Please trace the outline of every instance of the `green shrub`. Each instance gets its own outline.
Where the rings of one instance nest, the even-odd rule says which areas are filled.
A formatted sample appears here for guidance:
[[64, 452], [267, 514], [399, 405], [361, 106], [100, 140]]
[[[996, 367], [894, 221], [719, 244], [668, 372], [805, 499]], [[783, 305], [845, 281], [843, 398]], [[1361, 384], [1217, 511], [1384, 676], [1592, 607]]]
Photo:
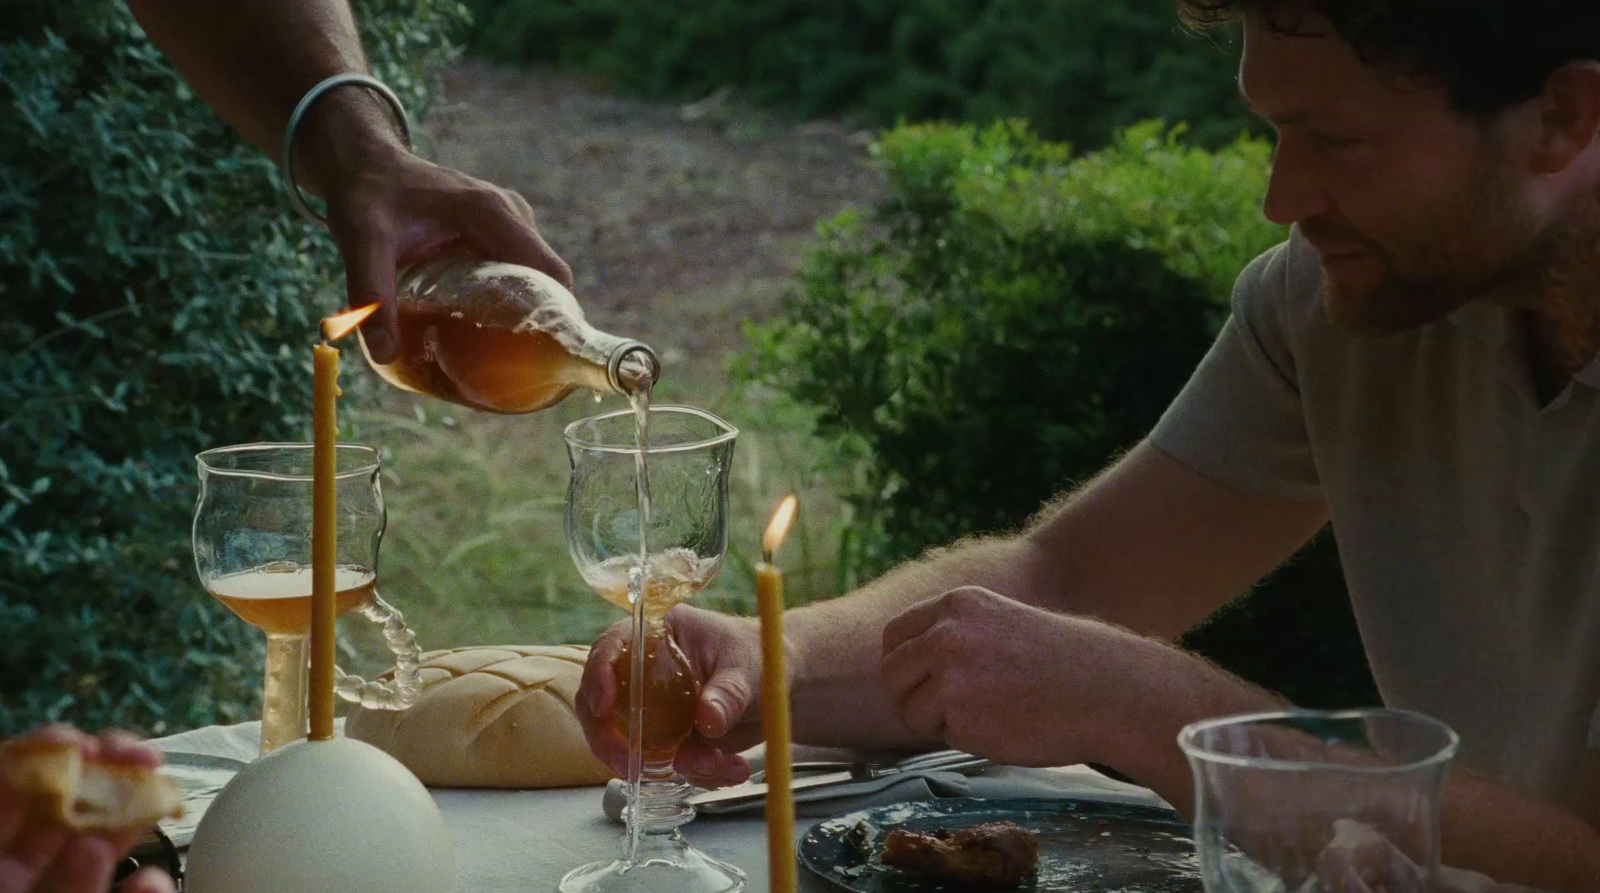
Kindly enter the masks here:
[[[337, 262], [327, 238], [290, 217], [270, 160], [232, 135], [180, 79], [115, 0], [30, 0], [7, 9], [13, 27], [0, 45], [0, 220], [0, 293], [8, 310], [0, 321], [0, 623], [9, 639], [0, 663], [0, 734], [62, 718], [90, 727], [120, 725], [148, 733], [252, 716], [259, 708], [259, 637], [203, 594], [194, 576], [188, 530], [197, 450], [227, 442], [305, 438], [309, 413], [309, 350], [316, 318], [342, 301]], [[377, 69], [415, 109], [425, 104], [427, 71], [450, 51], [439, 36], [464, 23], [464, 9], [450, 0], [372, 0], [355, 4]]]
[[627, 0], [470, 0], [477, 16], [471, 49], [491, 59], [549, 64], [606, 77], [621, 87], [661, 98], [695, 98], [729, 84], [754, 101], [806, 117], [850, 113], [880, 124], [941, 119], [981, 122], [1010, 116], [1031, 119], [1043, 134], [1084, 147], [1101, 147], [1119, 127], [1155, 117], [1193, 122], [1198, 140], [1219, 146], [1252, 125], [1233, 87], [1234, 54], [1181, 30], [1170, 0], [864, 0], [820, 5], [802, 0], [683, 0], [644, 4]]
[[[753, 346], [742, 372], [815, 412], [817, 433], [850, 462], [840, 482], [856, 516], [843, 551], [857, 582], [928, 548], [966, 535], [1015, 529], [1054, 494], [1085, 480], [1145, 435], [1191, 373], [1224, 317], [1233, 279], [1249, 259], [1285, 235], [1259, 213], [1270, 149], [1266, 143], [1246, 137], [1215, 153], [1188, 146], [1158, 122], [1124, 129], [1104, 151], [1079, 157], [1012, 122], [987, 127], [937, 125], [900, 128], [885, 134], [875, 151], [889, 178], [891, 197], [873, 214], [845, 213], [823, 226], [824, 244], [803, 265], [799, 290], [781, 321], [752, 331]], [[1260, 597], [1293, 604], [1292, 615], [1242, 635], [1232, 610], [1197, 641], [1223, 663], [1304, 702], [1363, 699], [1369, 686], [1334, 564], [1333, 580], [1312, 600], [1305, 579], [1268, 583]], [[1243, 643], [1257, 633], [1295, 651], [1297, 660], [1263, 662]], [[1290, 566], [1316, 568], [1315, 579], [1328, 581], [1328, 563], [1311, 560]]]

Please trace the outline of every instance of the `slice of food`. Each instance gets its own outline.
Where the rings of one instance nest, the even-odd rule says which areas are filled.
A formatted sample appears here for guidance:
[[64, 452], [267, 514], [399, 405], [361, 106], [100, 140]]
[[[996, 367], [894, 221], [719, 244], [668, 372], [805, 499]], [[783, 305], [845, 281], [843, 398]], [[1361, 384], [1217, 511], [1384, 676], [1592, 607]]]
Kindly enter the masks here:
[[898, 829], [891, 831], [885, 839], [880, 858], [883, 863], [936, 881], [966, 884], [1009, 885], [1018, 884], [1036, 869], [1038, 858], [1038, 843], [1033, 833], [1015, 822], [998, 821], [976, 825], [953, 832], [943, 829], [936, 829], [928, 833]]
[[0, 743], [0, 783], [33, 798], [33, 809], [50, 820], [74, 830], [107, 833], [123, 833], [147, 829], [163, 818], [180, 818], [184, 813], [180, 786], [147, 767], [84, 760], [80, 747], [71, 743], [21, 739]]

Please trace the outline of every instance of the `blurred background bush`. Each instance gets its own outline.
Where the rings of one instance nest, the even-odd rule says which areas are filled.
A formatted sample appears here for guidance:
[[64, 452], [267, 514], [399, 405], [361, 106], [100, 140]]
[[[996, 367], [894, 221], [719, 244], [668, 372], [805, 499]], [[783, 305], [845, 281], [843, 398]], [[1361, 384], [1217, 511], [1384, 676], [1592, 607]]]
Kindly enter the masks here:
[[[875, 128], [876, 159], [890, 178], [890, 199], [825, 221], [780, 319], [751, 330], [749, 347], [729, 362], [748, 391], [749, 416], [813, 435], [796, 458], [850, 506], [835, 534], [833, 580], [814, 595], [834, 594], [925, 548], [965, 534], [1013, 529], [1062, 488], [1080, 482], [1143, 435], [1186, 378], [1221, 320], [1233, 276], [1249, 257], [1282, 235], [1258, 213], [1268, 155], [1234, 96], [1232, 52], [1182, 32], [1167, 0], [843, 0], [824, 11], [797, 0], [470, 0], [475, 22], [446, 0], [356, 0], [370, 55], [412, 109], [423, 110], [459, 35], [479, 57], [591, 76], [639, 96], [691, 100], [723, 89], [792, 117], [838, 116]], [[337, 260], [325, 238], [292, 220], [268, 159], [230, 134], [180, 81], [118, 2], [24, 0], [7, 8], [12, 26], [0, 43], [0, 292], [9, 307], [0, 331], [0, 625], [13, 643], [0, 660], [0, 734], [53, 718], [155, 733], [254, 716], [259, 708], [259, 636], [210, 600], [194, 581], [188, 536], [196, 451], [222, 442], [303, 437], [309, 386], [304, 333], [339, 297]], [[1185, 644], [1307, 705], [1374, 701], [1330, 542], [1320, 541], [1262, 586], [1188, 635]], [[463, 441], [422, 412], [415, 417], [357, 416], [370, 433], [415, 431], [434, 446], [402, 472], [465, 475], [454, 493], [477, 494], [494, 475], [459, 458]], [[410, 582], [443, 577], [459, 556], [488, 560], [458, 533], [416, 551]], [[598, 599], [537, 636], [583, 642], [610, 619]], [[724, 574], [734, 588], [708, 604], [746, 611], [748, 569], [734, 560]], [[504, 580], [538, 576], [540, 562], [506, 548]], [[470, 614], [454, 581], [434, 603]], [[495, 440], [469, 443], [472, 462], [507, 449]], [[560, 494], [552, 486], [538, 510], [558, 518]]]
[[[205, 447], [241, 441], [306, 438], [309, 354], [304, 348], [339, 268], [330, 242], [289, 214], [270, 159], [232, 134], [186, 87], [119, 2], [108, 0], [25, 0], [7, 5], [8, 27], [0, 53], [0, 277], [0, 509], [0, 626], [8, 641], [0, 656], [0, 731], [13, 732], [51, 717], [93, 726], [118, 725], [155, 733], [259, 715], [261, 637], [205, 595], [194, 580], [188, 525], [194, 499], [194, 454]], [[412, 107], [425, 108], [431, 71], [451, 53], [447, 36], [467, 21], [460, 5], [442, 0], [376, 0], [355, 3], [374, 63]]]
[[1030, 119], [1041, 134], [1086, 149], [1102, 146], [1117, 129], [1149, 118], [1188, 121], [1201, 145], [1222, 146], [1253, 122], [1235, 98], [1234, 57], [1180, 28], [1170, 0], [844, 0], [823, 4], [802, 0], [683, 0], [643, 4], [627, 0], [468, 0], [475, 17], [469, 46], [487, 59], [546, 64], [603, 77], [621, 88], [660, 98], [691, 99], [729, 86], [755, 101], [804, 118], [843, 115], [879, 125], [938, 119], [977, 121], [1013, 117]]

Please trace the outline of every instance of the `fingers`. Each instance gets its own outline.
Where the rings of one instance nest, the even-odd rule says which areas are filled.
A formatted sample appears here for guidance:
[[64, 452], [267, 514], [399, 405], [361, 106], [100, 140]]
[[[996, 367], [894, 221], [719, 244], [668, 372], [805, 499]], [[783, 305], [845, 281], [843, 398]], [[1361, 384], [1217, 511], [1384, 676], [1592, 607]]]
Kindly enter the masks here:
[[695, 730], [708, 739], [722, 738], [744, 717], [750, 712], [755, 702], [759, 684], [759, 672], [753, 673], [750, 668], [743, 666], [721, 666], [703, 684], [700, 700], [696, 706]]
[[100, 759], [106, 762], [145, 767], [155, 769], [164, 763], [163, 753], [156, 747], [130, 732], [122, 730], [110, 730], [101, 733], [93, 740], [98, 749]]
[[485, 185], [479, 188], [464, 190], [459, 194], [458, 218], [475, 243], [492, 258], [531, 267], [546, 273], [566, 287], [571, 287], [573, 280], [571, 269], [548, 244], [534, 225], [532, 209], [521, 195]]
[[675, 759], [675, 767], [692, 783], [700, 787], [719, 787], [741, 783], [749, 779], [751, 773], [748, 761], [736, 754], [728, 753], [713, 744], [691, 740], [681, 747]]
[[885, 693], [898, 719], [915, 734], [936, 740], [943, 740], [946, 731], [945, 700], [939, 678], [935, 671], [933, 648], [924, 637], [906, 642], [884, 657], [881, 667]]
[[618, 687], [613, 667], [624, 645], [623, 624], [617, 624], [602, 634], [591, 647], [580, 683], [577, 713], [588, 744], [593, 754], [620, 777], [627, 777], [627, 741], [616, 731], [612, 721]]
[[379, 310], [361, 325], [361, 334], [373, 361], [381, 365], [392, 362], [398, 358], [400, 347], [398, 318], [395, 299], [396, 263], [396, 246], [386, 227], [363, 222], [342, 229], [335, 234], [346, 269], [347, 303], [351, 309], [378, 302]]
[[22, 893], [33, 890], [46, 869], [66, 844], [69, 832], [54, 825], [44, 825], [36, 827], [23, 827], [16, 831], [0, 852], [0, 893]]
[[124, 883], [119, 893], [176, 893], [176, 885], [172, 878], [163, 871], [154, 867], [141, 868]]
[[882, 636], [883, 653], [887, 655], [900, 645], [923, 634], [947, 613], [946, 598], [942, 596], [914, 604], [889, 620], [885, 625]]
[[61, 848], [54, 860], [43, 873], [39, 889], [61, 893], [101, 893], [108, 888], [121, 853], [112, 843], [103, 837], [83, 835], [69, 839]]

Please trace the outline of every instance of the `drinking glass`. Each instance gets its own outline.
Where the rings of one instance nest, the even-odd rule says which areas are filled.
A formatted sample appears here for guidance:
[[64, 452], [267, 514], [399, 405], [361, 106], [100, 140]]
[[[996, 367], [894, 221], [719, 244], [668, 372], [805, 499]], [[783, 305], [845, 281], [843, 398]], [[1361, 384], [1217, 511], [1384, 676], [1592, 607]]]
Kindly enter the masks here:
[[[255, 443], [214, 448], [196, 455], [200, 487], [191, 532], [196, 569], [201, 585], [244, 621], [263, 630], [267, 638], [260, 754], [308, 736], [307, 690], [311, 617], [312, 481], [312, 443]], [[419, 649], [401, 614], [379, 596], [376, 586], [379, 547], [385, 525], [377, 452], [369, 446], [341, 443], [336, 445], [337, 538], [336, 611], [340, 616], [353, 610], [380, 625], [397, 665], [393, 684], [372, 682], [336, 670], [336, 692], [345, 699], [378, 709], [404, 709], [416, 700]]]
[[[645, 502], [636, 488], [639, 457], [635, 410], [622, 410], [575, 422], [564, 430], [572, 467], [565, 524], [569, 552], [584, 579], [603, 598], [631, 610], [630, 592], [644, 591], [640, 676], [631, 678], [635, 638], [615, 665], [619, 686], [616, 727], [630, 742], [630, 765], [641, 765], [636, 808], [624, 811], [629, 830], [619, 859], [597, 861], [572, 870], [559, 882], [562, 893], [645, 890], [657, 893], [730, 893], [744, 888], [744, 872], [687, 844], [680, 828], [694, 817], [694, 809], [683, 800], [692, 788], [672, 767], [678, 749], [691, 732], [700, 687], [679, 647], [670, 638], [665, 619], [668, 610], [707, 586], [723, 561], [728, 539], [729, 473], [737, 429], [713, 415], [690, 407], [664, 406], [648, 409], [648, 438], [643, 455], [649, 498]], [[628, 716], [632, 678], [641, 678], [639, 717]], [[639, 726], [640, 750], [634, 751], [631, 727]], [[649, 557], [641, 574], [641, 547]]]
[[1194, 833], [1207, 893], [1353, 893], [1383, 889], [1390, 893], [1421, 893], [1435, 888], [1440, 863], [1439, 798], [1447, 767], [1459, 744], [1456, 734], [1442, 722], [1415, 712], [1377, 708], [1345, 711], [1290, 711], [1223, 717], [1184, 727], [1178, 740], [1193, 770], [1197, 802]]

